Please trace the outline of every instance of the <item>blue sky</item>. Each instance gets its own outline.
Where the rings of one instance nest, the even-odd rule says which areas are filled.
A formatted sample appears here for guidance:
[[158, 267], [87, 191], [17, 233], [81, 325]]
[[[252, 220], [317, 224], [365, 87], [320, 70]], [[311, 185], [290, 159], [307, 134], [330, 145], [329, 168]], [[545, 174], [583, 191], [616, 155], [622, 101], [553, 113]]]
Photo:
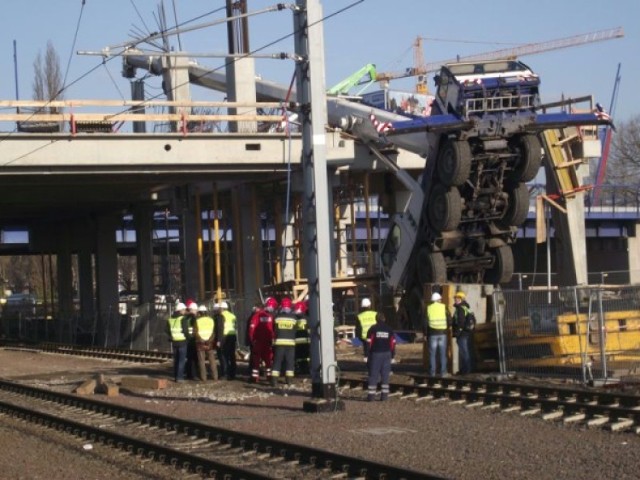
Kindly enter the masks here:
[[[544, 103], [558, 100], [562, 95], [574, 97], [591, 94], [608, 109], [617, 67], [620, 62], [622, 78], [615, 113], [618, 122], [640, 115], [640, 102], [634, 88], [640, 75], [640, 36], [639, 32], [640, 0], [493, 0], [489, 2], [412, 0], [385, 1], [381, 0], [322, 0], [325, 16], [354, 5], [325, 21], [326, 83], [330, 87], [367, 63], [375, 63], [380, 71], [399, 71], [413, 65], [412, 45], [417, 36], [422, 36], [425, 61], [430, 62], [533, 42], [540, 42], [623, 26], [625, 38], [521, 57], [542, 79], [541, 91]], [[86, 98], [117, 99], [130, 97], [128, 81], [121, 76], [121, 61], [116, 58], [101, 65], [102, 59], [96, 56], [78, 56], [76, 51], [95, 51], [130, 40], [132, 31], [158, 30], [155, 18], [160, 0], [86, 0], [82, 10], [83, 0], [4, 0], [0, 32], [0, 66], [5, 73], [0, 79], [0, 99], [15, 99], [13, 40], [17, 42], [19, 98], [30, 99], [32, 95], [33, 61], [40, 50], [43, 54], [50, 39], [59, 53], [63, 72], [68, 68], [67, 83], [76, 82], [64, 93], [67, 99]], [[292, 12], [283, 11], [250, 18], [251, 48], [256, 49], [286, 36], [292, 29]], [[174, 25], [173, 3], [180, 23], [215, 10], [219, 12], [203, 18], [196, 23], [220, 19], [224, 12], [225, 0], [165, 0], [168, 23]], [[184, 50], [193, 52], [222, 53], [226, 50], [226, 28], [221, 25], [182, 35], [180, 39]], [[256, 60], [256, 70], [263, 78], [288, 84], [294, 71], [292, 60]], [[292, 39], [287, 39], [264, 49], [263, 53], [293, 52]], [[262, 0], [247, 0], [250, 11], [261, 10], [276, 3]], [[393, 82], [393, 88], [412, 91], [414, 79]], [[218, 100], [218, 94], [196, 89], [194, 98]], [[216, 67], [224, 62], [218, 58], [201, 58], [200, 64]], [[160, 94], [159, 82], [154, 79], [148, 83], [148, 94]], [[172, 45], [178, 50], [177, 37], [171, 37]]]

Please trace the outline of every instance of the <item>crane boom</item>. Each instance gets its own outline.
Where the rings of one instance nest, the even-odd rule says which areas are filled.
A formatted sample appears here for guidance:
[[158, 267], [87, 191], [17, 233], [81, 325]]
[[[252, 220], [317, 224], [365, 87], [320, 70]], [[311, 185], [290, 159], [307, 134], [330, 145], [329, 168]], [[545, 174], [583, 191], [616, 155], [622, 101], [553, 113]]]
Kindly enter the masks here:
[[383, 81], [421, 75], [436, 71], [444, 64], [459, 62], [469, 62], [483, 60], [492, 60], [510, 58], [512, 59], [517, 57], [536, 54], [554, 50], [576, 46], [624, 37], [624, 32], [622, 27], [618, 27], [611, 29], [603, 30], [557, 39], [543, 42], [526, 44], [521, 46], [493, 51], [434, 62], [430, 62], [423, 66], [417, 65], [400, 72], [381, 72], [377, 74], [376, 80]]

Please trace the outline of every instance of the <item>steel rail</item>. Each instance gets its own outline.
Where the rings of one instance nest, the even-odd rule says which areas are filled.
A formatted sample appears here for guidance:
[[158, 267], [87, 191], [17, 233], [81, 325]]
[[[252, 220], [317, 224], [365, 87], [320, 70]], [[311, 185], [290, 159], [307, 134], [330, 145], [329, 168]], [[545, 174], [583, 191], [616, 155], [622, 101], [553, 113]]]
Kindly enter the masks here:
[[43, 343], [34, 343], [4, 339], [0, 343], [1, 346], [12, 348], [19, 348], [23, 350], [40, 351], [51, 353], [67, 355], [71, 355], [118, 360], [139, 363], [159, 363], [168, 361], [172, 359], [172, 353], [168, 352], [139, 350], [135, 350], [106, 347], [93, 347], [68, 344], [47, 342]]
[[0, 401], [0, 412], [9, 415], [83, 438], [121, 449], [133, 454], [142, 455], [160, 462], [214, 478], [227, 478], [253, 480], [278, 477], [269, 477], [244, 469], [227, 465], [174, 449], [143, 441], [111, 431], [88, 425], [64, 418], [12, 404]]
[[[392, 396], [397, 395], [401, 398], [448, 399], [452, 401], [463, 401], [469, 404], [495, 405], [503, 409], [510, 409], [516, 407], [523, 411], [540, 410], [541, 414], [562, 413], [558, 418], [569, 418], [579, 414], [583, 415], [585, 421], [606, 417], [612, 423], [620, 421], [633, 422], [628, 424], [627, 428], [633, 427], [640, 428], [640, 396], [618, 392], [601, 392], [547, 385], [543, 386], [519, 383], [499, 382], [480, 380], [413, 376], [414, 384], [398, 383], [390, 383], [390, 392]], [[342, 376], [341, 381], [345, 387], [367, 389], [368, 381], [360, 377]]]
[[[250, 451], [279, 458], [288, 462], [297, 462], [301, 465], [309, 465], [321, 470], [327, 470], [352, 477], [361, 477], [367, 479], [402, 479], [411, 480], [444, 478], [439, 476], [383, 464], [320, 449], [316, 449], [279, 440], [217, 427], [143, 410], [113, 404], [106, 402], [0, 380], [0, 390], [6, 391], [68, 406], [141, 424], [176, 432], [194, 438], [205, 439], [239, 449], [244, 452]], [[206, 465], [205, 472], [209, 471]]]

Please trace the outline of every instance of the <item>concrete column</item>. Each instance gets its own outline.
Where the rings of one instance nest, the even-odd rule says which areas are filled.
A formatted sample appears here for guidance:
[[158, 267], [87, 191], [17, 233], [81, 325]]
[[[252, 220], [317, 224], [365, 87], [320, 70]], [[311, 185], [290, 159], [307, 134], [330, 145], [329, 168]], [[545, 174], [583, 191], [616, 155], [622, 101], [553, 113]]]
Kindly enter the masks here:
[[78, 324], [79, 332], [83, 334], [75, 340], [83, 343], [88, 342], [93, 339], [93, 334], [92, 330], [96, 313], [95, 308], [94, 280], [93, 257], [94, 234], [93, 230], [87, 230], [79, 234], [78, 267], [78, 284], [80, 307], [80, 318]]
[[153, 210], [148, 206], [138, 206], [134, 212], [134, 219], [136, 231], [137, 269], [137, 274], [138, 296], [140, 305], [149, 303], [153, 304], [154, 300], [153, 267]]
[[637, 234], [639, 230], [638, 226], [636, 224], [635, 232], [635, 236], [629, 236], [627, 239], [627, 244], [628, 266], [631, 284], [636, 284], [640, 283], [640, 240]]
[[96, 274], [98, 317], [96, 336], [97, 344], [107, 346], [118, 346], [120, 342], [121, 321], [118, 309], [119, 300], [118, 289], [118, 259], [116, 245], [116, 231], [119, 219], [115, 213], [101, 216], [97, 219], [96, 244]]
[[144, 205], [136, 208], [134, 212], [134, 219], [136, 231], [137, 271], [137, 280], [139, 304], [146, 307], [140, 309], [138, 315], [131, 319], [132, 325], [130, 329], [130, 343], [134, 349], [146, 349], [150, 340], [150, 324], [155, 322], [155, 295], [153, 271], [153, 211], [150, 206]]
[[233, 202], [238, 208], [240, 221], [235, 223], [241, 228], [239, 232], [234, 232], [234, 241], [236, 253], [241, 259], [241, 272], [239, 271], [237, 276], [238, 282], [243, 282], [242, 290], [246, 299], [245, 304], [248, 310], [240, 313], [246, 316], [257, 297], [258, 288], [264, 284], [264, 264], [261, 233], [258, 227], [258, 216], [255, 192], [255, 187], [251, 185], [241, 185], [233, 191]]
[[[187, 102], [191, 100], [189, 74], [188, 70], [189, 66], [189, 59], [186, 57], [162, 57], [163, 67], [163, 83], [165, 94], [169, 100], [183, 101]], [[170, 113], [190, 113], [190, 107], [170, 107]], [[180, 122], [172, 122], [172, 131], [177, 131], [187, 127]]]
[[182, 229], [180, 242], [182, 246], [181, 250], [183, 289], [184, 300], [188, 298], [196, 300], [199, 292], [199, 271], [198, 264], [199, 260], [198, 253], [198, 237], [196, 215], [194, 204], [191, 200], [191, 193], [188, 188], [186, 191], [184, 201], [182, 205]]
[[[230, 102], [244, 102], [250, 104], [255, 104], [256, 100], [255, 69], [254, 59], [250, 57], [241, 58], [237, 57], [227, 57], [226, 62], [227, 97]], [[228, 49], [230, 54], [243, 54], [250, 53], [248, 19], [245, 17], [240, 20], [231, 21], [227, 23], [228, 43]], [[244, 121], [242, 122], [229, 122], [229, 128], [231, 132], [248, 133], [257, 133], [257, 121]], [[247, 13], [247, 7], [246, 2], [234, 2], [227, 0], [226, 14], [230, 17]], [[256, 115], [256, 107], [243, 107], [241, 108], [228, 108], [229, 115], [251, 114]]]
[[70, 228], [68, 226], [59, 230], [57, 249], [57, 285], [58, 307], [58, 327], [57, 331], [58, 341], [65, 343], [72, 343], [74, 339], [75, 333], [73, 313], [73, 285], [72, 262], [72, 254], [70, 242]]

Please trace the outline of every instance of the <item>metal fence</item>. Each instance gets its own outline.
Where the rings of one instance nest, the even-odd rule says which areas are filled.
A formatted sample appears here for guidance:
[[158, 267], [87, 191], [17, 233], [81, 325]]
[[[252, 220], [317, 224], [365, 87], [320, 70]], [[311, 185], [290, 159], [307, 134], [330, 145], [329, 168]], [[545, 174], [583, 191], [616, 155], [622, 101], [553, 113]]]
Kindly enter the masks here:
[[495, 324], [485, 326], [485, 331], [480, 331], [477, 343], [485, 354], [492, 351], [490, 329], [494, 328], [495, 347], [492, 352], [497, 355], [500, 373], [512, 372], [566, 377], [586, 383], [618, 379], [635, 371], [640, 365], [640, 286], [597, 286], [521, 291], [511, 290], [494, 292], [493, 303]]

